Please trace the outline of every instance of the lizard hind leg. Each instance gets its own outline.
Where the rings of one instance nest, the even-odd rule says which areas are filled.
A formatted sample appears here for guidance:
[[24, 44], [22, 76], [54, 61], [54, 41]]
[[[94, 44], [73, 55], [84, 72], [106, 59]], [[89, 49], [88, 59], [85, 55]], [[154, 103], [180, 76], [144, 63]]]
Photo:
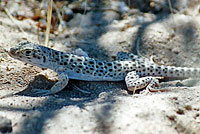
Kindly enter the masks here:
[[139, 78], [139, 74], [138, 76], [134, 70], [133, 72], [129, 72], [125, 78], [125, 80], [127, 87], [129, 91], [133, 91], [133, 95], [135, 92], [135, 91], [141, 89], [146, 88], [146, 93], [150, 92], [165, 91], [164, 89], [159, 89], [159, 83], [158, 79], [162, 79], [162, 77], [156, 77], [148, 76]]
[[133, 72], [130, 72], [126, 75], [125, 80], [127, 87], [129, 91], [133, 91], [133, 95], [134, 94], [136, 90], [144, 88], [146, 84], [143, 83], [145, 82], [142, 82], [144, 78], [139, 78], [139, 74], [138, 76], [137, 73], [135, 71], [131, 71]]

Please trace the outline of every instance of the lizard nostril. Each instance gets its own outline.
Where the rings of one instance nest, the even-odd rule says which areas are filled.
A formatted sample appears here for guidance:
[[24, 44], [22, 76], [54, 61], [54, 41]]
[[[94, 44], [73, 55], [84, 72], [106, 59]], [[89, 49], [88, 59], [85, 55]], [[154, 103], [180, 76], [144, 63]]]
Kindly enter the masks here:
[[15, 54], [15, 49], [11, 48], [10, 49], [9, 53], [13, 55]]

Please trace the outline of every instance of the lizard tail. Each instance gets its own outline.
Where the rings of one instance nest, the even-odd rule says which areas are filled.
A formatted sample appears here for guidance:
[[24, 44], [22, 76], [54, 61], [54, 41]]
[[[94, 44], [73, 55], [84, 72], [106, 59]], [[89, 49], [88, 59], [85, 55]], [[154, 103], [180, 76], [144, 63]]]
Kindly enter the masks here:
[[184, 78], [189, 77], [200, 77], [200, 68], [195, 68], [181, 67], [169, 66], [159, 65], [155, 65], [154, 68], [155, 71], [154, 72], [155, 76], [171, 77], [180, 77]]

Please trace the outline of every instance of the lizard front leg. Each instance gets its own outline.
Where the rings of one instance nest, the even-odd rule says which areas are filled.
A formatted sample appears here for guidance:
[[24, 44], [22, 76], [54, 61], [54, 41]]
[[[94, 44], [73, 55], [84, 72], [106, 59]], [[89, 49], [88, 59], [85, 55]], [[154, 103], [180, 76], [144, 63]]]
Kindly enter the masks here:
[[49, 90], [36, 89], [36, 93], [44, 95], [48, 95], [58, 93], [59, 92], [67, 86], [69, 79], [66, 73], [64, 72], [59, 74], [58, 75], [58, 82], [56, 82], [54, 86]]

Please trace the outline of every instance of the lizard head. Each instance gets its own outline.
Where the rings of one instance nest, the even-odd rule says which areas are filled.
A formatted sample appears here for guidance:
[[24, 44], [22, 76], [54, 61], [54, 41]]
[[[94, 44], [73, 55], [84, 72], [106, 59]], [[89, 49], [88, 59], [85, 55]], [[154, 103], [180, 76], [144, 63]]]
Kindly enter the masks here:
[[8, 52], [10, 56], [21, 61], [32, 64], [32, 65], [36, 65], [38, 66], [45, 67], [43, 66], [46, 61], [47, 57], [45, 54], [47, 54], [43, 51], [45, 51], [44, 46], [41, 46], [27, 41], [25, 42], [20, 42], [17, 46], [10, 48], [10, 51]]

